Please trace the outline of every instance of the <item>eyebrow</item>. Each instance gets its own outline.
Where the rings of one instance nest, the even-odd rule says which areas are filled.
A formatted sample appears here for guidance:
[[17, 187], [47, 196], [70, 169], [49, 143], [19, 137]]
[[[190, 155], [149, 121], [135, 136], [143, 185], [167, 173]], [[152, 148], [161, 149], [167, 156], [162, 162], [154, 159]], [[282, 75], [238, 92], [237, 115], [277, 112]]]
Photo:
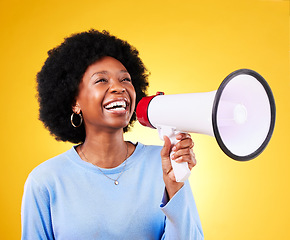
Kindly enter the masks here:
[[[106, 74], [109, 72], [107, 71], [98, 71], [100, 72], [96, 72], [92, 74], [90, 78], [91, 78], [95, 75], [100, 74]], [[120, 70], [120, 72], [126, 73], [130, 73], [126, 70]]]

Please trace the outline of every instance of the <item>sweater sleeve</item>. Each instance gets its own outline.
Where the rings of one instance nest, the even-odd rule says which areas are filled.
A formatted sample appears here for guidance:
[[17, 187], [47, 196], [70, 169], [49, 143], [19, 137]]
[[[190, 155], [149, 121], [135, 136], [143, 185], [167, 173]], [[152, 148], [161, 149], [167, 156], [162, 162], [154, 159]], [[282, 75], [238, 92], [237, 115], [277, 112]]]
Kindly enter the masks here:
[[22, 233], [21, 240], [50, 240], [54, 239], [51, 221], [50, 207], [49, 206], [50, 201], [48, 192], [46, 188], [42, 187], [30, 176], [29, 176], [25, 184], [24, 188], [24, 192], [22, 202], [21, 211]]
[[187, 180], [184, 185], [173, 197], [169, 202], [166, 192], [164, 193], [162, 202], [160, 206], [162, 210], [166, 217], [165, 220], [165, 231], [162, 237], [162, 240], [203, 240], [204, 237], [198, 213], [194, 199], [192, 193], [189, 182]]

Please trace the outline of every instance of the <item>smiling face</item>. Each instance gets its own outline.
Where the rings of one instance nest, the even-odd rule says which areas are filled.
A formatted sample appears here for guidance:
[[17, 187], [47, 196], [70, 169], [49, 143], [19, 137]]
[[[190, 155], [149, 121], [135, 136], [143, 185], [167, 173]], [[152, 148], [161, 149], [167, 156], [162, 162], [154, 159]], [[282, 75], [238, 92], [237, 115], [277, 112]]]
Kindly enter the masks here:
[[106, 56], [97, 61], [88, 67], [79, 86], [79, 93], [76, 99], [76, 104], [73, 108], [74, 113], [82, 113], [84, 120], [86, 131], [93, 129], [97, 131], [110, 131], [121, 130], [128, 125], [135, 108], [136, 93], [132, 83], [130, 75], [122, 64], [122, 63], [114, 58]]

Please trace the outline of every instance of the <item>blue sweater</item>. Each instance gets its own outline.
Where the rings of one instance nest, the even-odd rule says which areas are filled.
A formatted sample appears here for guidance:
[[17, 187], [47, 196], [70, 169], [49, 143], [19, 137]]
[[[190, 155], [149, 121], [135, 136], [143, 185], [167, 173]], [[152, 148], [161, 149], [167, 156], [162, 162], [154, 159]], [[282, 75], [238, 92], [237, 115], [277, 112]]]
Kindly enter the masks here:
[[[119, 185], [115, 185], [113, 181], [105, 177], [96, 166], [82, 160], [77, 153], [74, 147], [64, 153], [41, 164], [31, 172], [25, 184], [21, 213], [22, 217], [22, 240], [42, 240], [46, 239], [69, 240], [92, 240], [96, 239], [113, 240], [123, 239], [130, 240], [168, 239], [197, 240], [204, 239], [200, 221], [190, 186], [188, 182], [168, 201], [163, 180], [160, 153], [161, 147], [155, 146], [148, 146], [138, 143], [134, 153], [128, 158], [126, 167], [119, 180]], [[123, 169], [123, 164], [113, 169], [102, 169], [103, 173], [115, 179]]]

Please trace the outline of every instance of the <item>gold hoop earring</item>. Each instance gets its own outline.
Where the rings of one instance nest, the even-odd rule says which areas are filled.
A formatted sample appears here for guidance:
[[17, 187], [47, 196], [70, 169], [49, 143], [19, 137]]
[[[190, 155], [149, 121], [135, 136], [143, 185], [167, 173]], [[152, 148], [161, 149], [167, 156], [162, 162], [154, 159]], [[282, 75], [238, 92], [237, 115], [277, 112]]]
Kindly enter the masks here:
[[80, 114], [76, 114], [80, 117], [80, 121], [79, 125], [75, 125], [73, 121], [73, 118], [75, 113], [72, 113], [71, 118], [71, 122], [72, 126], [76, 128], [81, 126], [81, 125], [83, 121], [83, 117], [82, 116], [80, 112]]

